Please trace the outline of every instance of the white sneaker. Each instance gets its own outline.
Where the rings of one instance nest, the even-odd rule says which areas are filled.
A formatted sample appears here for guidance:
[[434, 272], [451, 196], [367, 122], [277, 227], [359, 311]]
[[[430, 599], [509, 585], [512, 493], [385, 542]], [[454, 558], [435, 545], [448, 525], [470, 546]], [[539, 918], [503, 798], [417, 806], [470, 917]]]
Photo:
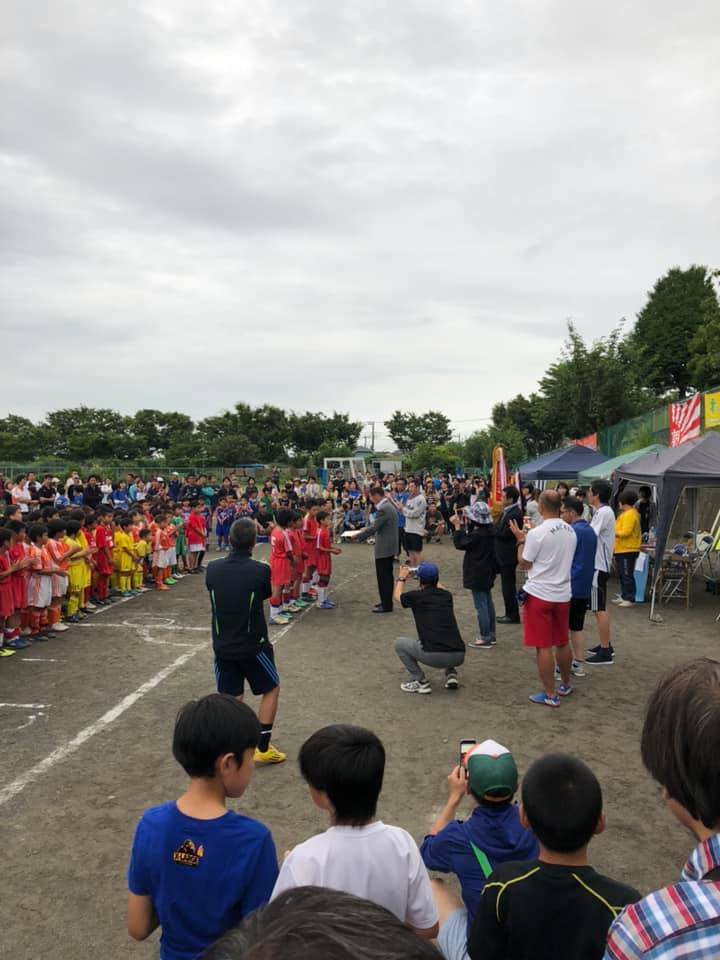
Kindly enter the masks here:
[[422, 694], [429, 694], [433, 691], [428, 680], [422, 681], [415, 680], [407, 682], [401, 684], [401, 691]]
[[581, 678], [586, 677], [586, 672], [584, 671], [582, 663], [579, 661], [573, 660], [571, 669], [574, 676]]
[[52, 629], [57, 632], [66, 632], [69, 628], [64, 622], [59, 622], [53, 625]]
[[30, 636], [32, 632], [30, 627], [26, 627], [21, 630], [20, 635], [21, 637], [25, 637]]
[[275, 616], [269, 618], [269, 623], [273, 625], [285, 625], [290, 623], [290, 619], [287, 615], [283, 614], [278, 614]]
[[89, 610], [93, 610], [97, 609], [96, 605], [91, 602], [87, 602], [84, 606], [84, 609]]
[[622, 603], [623, 601], [622, 596], [619, 595], [611, 599], [611, 603], [618, 605]]
[[619, 607], [624, 608], [628, 608], [636, 606], [634, 605], [636, 604], [632, 601], [626, 600], [621, 600], [618, 604]]

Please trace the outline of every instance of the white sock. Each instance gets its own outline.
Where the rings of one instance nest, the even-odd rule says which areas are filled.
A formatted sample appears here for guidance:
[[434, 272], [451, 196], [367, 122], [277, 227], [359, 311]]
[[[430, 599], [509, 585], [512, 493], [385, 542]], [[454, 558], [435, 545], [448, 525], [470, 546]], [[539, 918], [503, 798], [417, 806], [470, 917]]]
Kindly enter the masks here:
[[311, 580], [311, 585], [317, 587], [317, 586], [319, 579], [317, 571], [314, 571]]
[[317, 588], [317, 603], [323, 603], [326, 598], [327, 588], [319, 586]]

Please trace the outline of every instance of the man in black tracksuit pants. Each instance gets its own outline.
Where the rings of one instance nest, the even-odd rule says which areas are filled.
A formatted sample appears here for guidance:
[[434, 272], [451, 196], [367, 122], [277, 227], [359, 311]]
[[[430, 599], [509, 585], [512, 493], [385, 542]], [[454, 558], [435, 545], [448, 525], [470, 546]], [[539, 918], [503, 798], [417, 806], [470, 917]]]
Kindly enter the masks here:
[[503, 490], [503, 513], [495, 527], [495, 557], [500, 575], [505, 609], [504, 616], [497, 618], [497, 624], [520, 623], [519, 610], [516, 593], [517, 541], [510, 527], [511, 520], [515, 520], [521, 528], [523, 524], [523, 513], [519, 505], [520, 493], [515, 486], [506, 486]]

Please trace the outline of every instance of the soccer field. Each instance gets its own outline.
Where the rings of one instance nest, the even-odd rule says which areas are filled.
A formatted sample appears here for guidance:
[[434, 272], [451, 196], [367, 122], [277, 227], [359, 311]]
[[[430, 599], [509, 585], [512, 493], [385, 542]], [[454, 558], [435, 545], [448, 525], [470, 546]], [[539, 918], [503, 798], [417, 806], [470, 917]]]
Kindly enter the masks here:
[[[445, 777], [456, 761], [460, 738], [495, 738], [514, 751], [521, 773], [534, 757], [551, 749], [575, 753], [591, 765], [603, 785], [609, 827], [591, 846], [592, 865], [645, 891], [676, 877], [692, 845], [665, 810], [639, 761], [639, 737], [643, 704], [659, 672], [690, 655], [716, 655], [719, 631], [711, 601], [698, 591], [696, 609], [670, 608], [662, 625], [649, 625], [646, 608], [612, 611], [616, 664], [587, 670], [588, 678], [576, 680], [576, 693], [557, 710], [530, 705], [526, 696], [538, 687], [533, 654], [522, 649], [520, 627], [498, 627], [499, 643], [490, 651], [468, 651], [458, 692], [444, 691], [439, 672], [427, 671], [435, 689], [430, 697], [405, 694], [398, 688], [405, 675], [392, 647], [395, 636], [413, 634], [412, 615], [397, 608], [393, 615], [373, 616], [368, 612], [377, 599], [371, 546], [349, 544], [335, 561], [331, 590], [335, 611], [309, 609], [272, 633], [283, 688], [272, 742], [290, 755], [286, 765], [259, 769], [239, 807], [271, 827], [279, 853], [324, 827], [323, 813], [312, 806], [294, 761], [301, 743], [316, 728], [335, 721], [371, 726], [384, 741], [389, 757], [379, 816], [421, 838], [446, 798]], [[3, 825], [3, 942], [15, 960], [150, 957], [157, 955], [157, 934], [144, 944], [132, 943], [125, 930], [126, 868], [134, 826], [143, 809], [179, 795], [186, 778], [169, 753], [173, 724], [179, 705], [214, 689], [207, 595], [201, 577], [187, 577], [168, 593], [150, 593], [106, 609], [49, 643], [37, 644], [0, 663], [0, 813]], [[427, 557], [440, 565], [442, 582], [455, 592], [458, 620], [466, 641], [477, 634], [470, 596], [461, 588], [461, 558], [448, 543], [428, 548]], [[586, 637], [595, 643], [592, 622]]]

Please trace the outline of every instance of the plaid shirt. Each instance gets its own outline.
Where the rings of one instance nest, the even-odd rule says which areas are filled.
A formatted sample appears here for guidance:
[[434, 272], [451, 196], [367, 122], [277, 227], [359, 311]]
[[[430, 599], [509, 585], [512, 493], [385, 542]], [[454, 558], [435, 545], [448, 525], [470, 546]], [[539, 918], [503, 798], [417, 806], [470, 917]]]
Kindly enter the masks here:
[[610, 929], [604, 960], [682, 960], [709, 960], [720, 956], [720, 881], [702, 881], [706, 875], [720, 866], [720, 835], [716, 834], [699, 845], [692, 853], [681, 874], [681, 881], [653, 893], [625, 909]]

